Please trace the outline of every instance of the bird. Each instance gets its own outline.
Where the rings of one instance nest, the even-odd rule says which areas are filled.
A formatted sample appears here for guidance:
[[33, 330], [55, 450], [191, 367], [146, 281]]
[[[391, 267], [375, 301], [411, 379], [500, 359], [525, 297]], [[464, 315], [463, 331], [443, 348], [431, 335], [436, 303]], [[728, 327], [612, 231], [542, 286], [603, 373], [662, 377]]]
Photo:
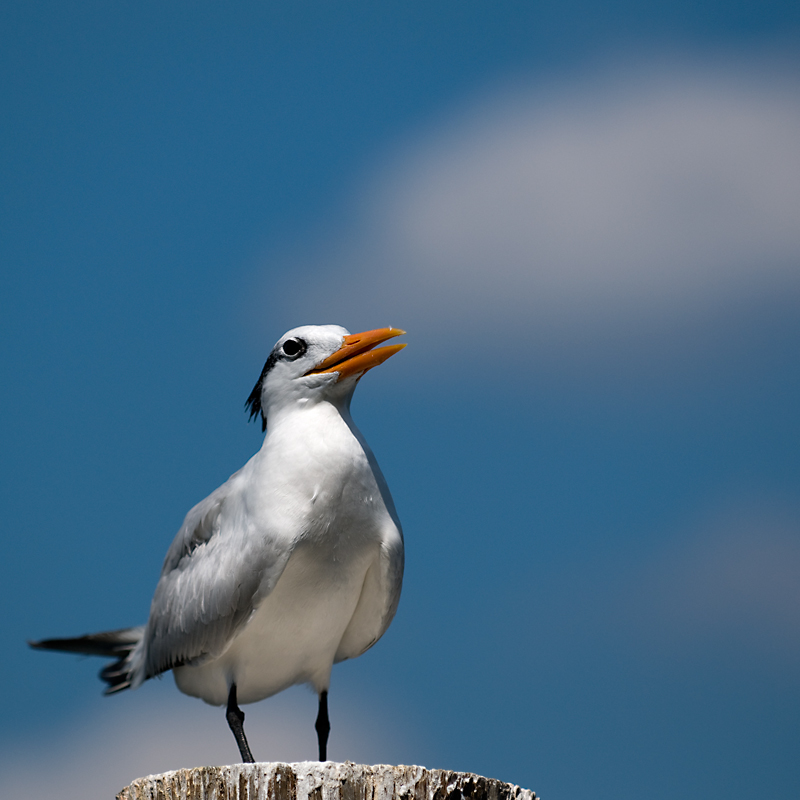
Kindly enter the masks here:
[[404, 543], [401, 525], [389, 489], [369, 446], [351, 418], [350, 406], [355, 387], [364, 374], [404, 348], [405, 344], [379, 345], [406, 332], [390, 327], [351, 334], [339, 325], [306, 325], [289, 330], [275, 344], [245, 405], [251, 420], [260, 418], [264, 439], [260, 449], [238, 472], [190, 510], [167, 552], [145, 625], [73, 637], [28, 642], [33, 648], [102, 656], [114, 659], [99, 672], [109, 694], [139, 687], [144, 681], [171, 670], [179, 691], [223, 707], [243, 762], [255, 762], [244, 729], [244, 714], [239, 705], [257, 702], [296, 684], [309, 684], [318, 695], [317, 734], [319, 761], [326, 761], [330, 723], [327, 703], [332, 664], [361, 655], [379, 640], [395, 616], [401, 591], [404, 566]]

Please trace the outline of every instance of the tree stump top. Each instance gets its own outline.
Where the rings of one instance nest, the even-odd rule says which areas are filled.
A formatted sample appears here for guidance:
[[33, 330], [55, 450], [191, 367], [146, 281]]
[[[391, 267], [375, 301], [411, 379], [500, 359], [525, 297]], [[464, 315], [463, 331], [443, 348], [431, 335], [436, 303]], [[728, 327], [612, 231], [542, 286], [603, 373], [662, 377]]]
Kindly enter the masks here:
[[534, 792], [507, 783], [473, 774], [439, 770], [429, 770], [419, 766], [360, 765], [349, 762], [302, 762], [298, 763], [262, 763], [183, 769], [137, 779], [117, 795], [117, 800], [537, 800]]

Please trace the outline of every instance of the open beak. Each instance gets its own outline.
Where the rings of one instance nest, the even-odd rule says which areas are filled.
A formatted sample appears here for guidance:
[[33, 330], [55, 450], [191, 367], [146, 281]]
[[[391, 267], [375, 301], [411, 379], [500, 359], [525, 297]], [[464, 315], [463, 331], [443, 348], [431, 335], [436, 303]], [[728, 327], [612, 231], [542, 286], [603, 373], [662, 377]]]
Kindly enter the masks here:
[[391, 338], [405, 334], [404, 330], [388, 327], [345, 336], [343, 343], [338, 350], [306, 374], [339, 373], [338, 381], [353, 375], [364, 372], [382, 363], [405, 347], [405, 343], [392, 345], [374, 349], [377, 345]]

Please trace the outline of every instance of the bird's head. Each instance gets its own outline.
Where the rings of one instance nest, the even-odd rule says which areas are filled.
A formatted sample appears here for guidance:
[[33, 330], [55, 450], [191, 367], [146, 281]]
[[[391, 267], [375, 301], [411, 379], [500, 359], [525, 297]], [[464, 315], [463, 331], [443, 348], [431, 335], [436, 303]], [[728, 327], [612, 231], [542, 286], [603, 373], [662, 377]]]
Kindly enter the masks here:
[[345, 328], [335, 325], [297, 327], [287, 332], [276, 343], [265, 364], [259, 379], [245, 404], [251, 419], [260, 414], [262, 419], [262, 429], [266, 430], [269, 408], [280, 405], [326, 399], [346, 403], [352, 395], [356, 384], [366, 371], [382, 363], [407, 345], [398, 344], [377, 348], [379, 344], [391, 338], [402, 335], [405, 331], [391, 327], [350, 334]]

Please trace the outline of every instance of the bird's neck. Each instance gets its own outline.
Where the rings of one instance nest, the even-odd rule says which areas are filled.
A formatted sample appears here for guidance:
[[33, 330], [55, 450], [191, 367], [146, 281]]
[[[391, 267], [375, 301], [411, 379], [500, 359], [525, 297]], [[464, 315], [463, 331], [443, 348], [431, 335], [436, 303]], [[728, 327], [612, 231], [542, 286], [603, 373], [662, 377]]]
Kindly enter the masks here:
[[304, 427], [316, 424], [324, 424], [337, 416], [349, 423], [350, 421], [349, 403], [350, 398], [318, 398], [298, 397], [270, 407], [266, 410], [267, 430], [274, 430], [287, 426]]

